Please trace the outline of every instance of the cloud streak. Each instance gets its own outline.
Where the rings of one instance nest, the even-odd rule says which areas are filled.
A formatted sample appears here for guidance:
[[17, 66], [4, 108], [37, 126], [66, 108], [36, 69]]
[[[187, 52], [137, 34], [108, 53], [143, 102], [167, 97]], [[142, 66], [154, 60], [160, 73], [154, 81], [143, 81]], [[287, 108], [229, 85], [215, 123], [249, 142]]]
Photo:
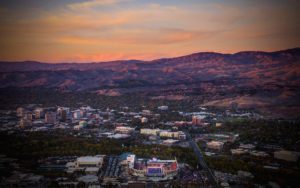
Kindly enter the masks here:
[[123, 58], [130, 59], [144, 59], [159, 58], [164, 56], [181, 55], [201, 51], [233, 52], [243, 50], [275, 50], [299, 46], [299, 40], [300, 24], [295, 22], [295, 18], [300, 16], [296, 7], [284, 6], [267, 6], [258, 2], [253, 2], [252, 6], [245, 7], [232, 1], [220, 3], [207, 2], [203, 4], [199, 3], [165, 3], [159, 4], [151, 1], [147, 2], [130, 0], [93, 0], [67, 4], [55, 9], [39, 9], [35, 16], [27, 17], [16, 10], [7, 11], [7, 8], [0, 8], [0, 44], [3, 49], [0, 53], [0, 60], [25, 60], [30, 59], [46, 61], [77, 61], [84, 61], [111, 60]]
[[89, 10], [95, 8], [103, 7], [104, 6], [108, 6], [117, 5], [117, 4], [129, 1], [131, 0], [89, 0], [91, 1], [87, 1], [76, 3], [71, 3], [66, 6], [72, 10], [79, 11], [85, 10]]

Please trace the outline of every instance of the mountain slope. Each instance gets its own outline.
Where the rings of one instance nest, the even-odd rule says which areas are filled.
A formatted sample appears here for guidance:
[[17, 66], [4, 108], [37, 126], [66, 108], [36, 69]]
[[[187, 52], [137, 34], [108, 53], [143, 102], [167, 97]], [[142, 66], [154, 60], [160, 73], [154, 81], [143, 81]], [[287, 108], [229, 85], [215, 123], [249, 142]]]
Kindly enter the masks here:
[[35, 62], [0, 62], [0, 88], [13, 87], [43, 87], [61, 90], [74, 91], [79, 90], [83, 91], [96, 92], [100, 94], [111, 95], [119, 95], [128, 93], [137, 92], [154, 97], [167, 96], [182, 96], [186, 97], [195, 96], [201, 96], [204, 103], [208, 105], [225, 106], [233, 102], [237, 102], [246, 107], [274, 105], [298, 106], [300, 93], [300, 48], [297, 48], [275, 52], [241, 52], [233, 54], [224, 54], [207, 52], [201, 53], [197, 53], [181, 57], [160, 59], [151, 61], [141, 61], [135, 60], [78, 64], [74, 63], [50, 64]]

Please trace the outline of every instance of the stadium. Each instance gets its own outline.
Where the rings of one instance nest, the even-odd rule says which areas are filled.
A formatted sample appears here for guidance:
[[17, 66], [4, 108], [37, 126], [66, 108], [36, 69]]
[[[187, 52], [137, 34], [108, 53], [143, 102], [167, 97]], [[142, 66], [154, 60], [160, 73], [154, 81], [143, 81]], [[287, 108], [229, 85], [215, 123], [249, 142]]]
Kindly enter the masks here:
[[178, 169], [178, 164], [176, 159], [174, 160], [161, 160], [154, 158], [152, 159], [139, 159], [135, 160], [133, 167], [134, 168], [131, 168], [132, 175], [142, 177], [147, 177], [166, 178], [172, 178], [177, 175]]

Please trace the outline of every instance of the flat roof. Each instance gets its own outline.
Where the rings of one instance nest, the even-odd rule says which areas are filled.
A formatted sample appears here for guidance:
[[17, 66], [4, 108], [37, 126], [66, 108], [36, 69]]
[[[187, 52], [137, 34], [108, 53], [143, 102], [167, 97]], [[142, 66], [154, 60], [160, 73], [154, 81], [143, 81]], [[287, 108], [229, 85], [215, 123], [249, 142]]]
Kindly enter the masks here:
[[107, 136], [110, 138], [114, 138], [116, 139], [123, 138], [127, 138], [131, 136], [127, 134], [121, 134], [117, 133], [117, 134]]
[[99, 171], [100, 168], [98, 167], [88, 167], [84, 169], [86, 170], [84, 171], [91, 172], [95, 172]]
[[102, 160], [104, 158], [101, 156], [83, 156], [85, 157], [81, 157], [77, 158], [77, 162], [82, 163], [96, 163]]
[[81, 181], [86, 183], [97, 182], [98, 181], [98, 177], [94, 175], [84, 175], [86, 176], [82, 176], [78, 178], [78, 181]]

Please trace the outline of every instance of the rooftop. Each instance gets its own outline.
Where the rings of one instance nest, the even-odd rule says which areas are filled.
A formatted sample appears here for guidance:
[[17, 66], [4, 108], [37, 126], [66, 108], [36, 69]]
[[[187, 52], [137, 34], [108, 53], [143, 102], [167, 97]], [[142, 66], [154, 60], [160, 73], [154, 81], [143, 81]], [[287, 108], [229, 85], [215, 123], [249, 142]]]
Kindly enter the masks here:
[[77, 162], [82, 163], [96, 163], [102, 160], [103, 158], [103, 156], [83, 156], [85, 157], [81, 157], [77, 158]]

